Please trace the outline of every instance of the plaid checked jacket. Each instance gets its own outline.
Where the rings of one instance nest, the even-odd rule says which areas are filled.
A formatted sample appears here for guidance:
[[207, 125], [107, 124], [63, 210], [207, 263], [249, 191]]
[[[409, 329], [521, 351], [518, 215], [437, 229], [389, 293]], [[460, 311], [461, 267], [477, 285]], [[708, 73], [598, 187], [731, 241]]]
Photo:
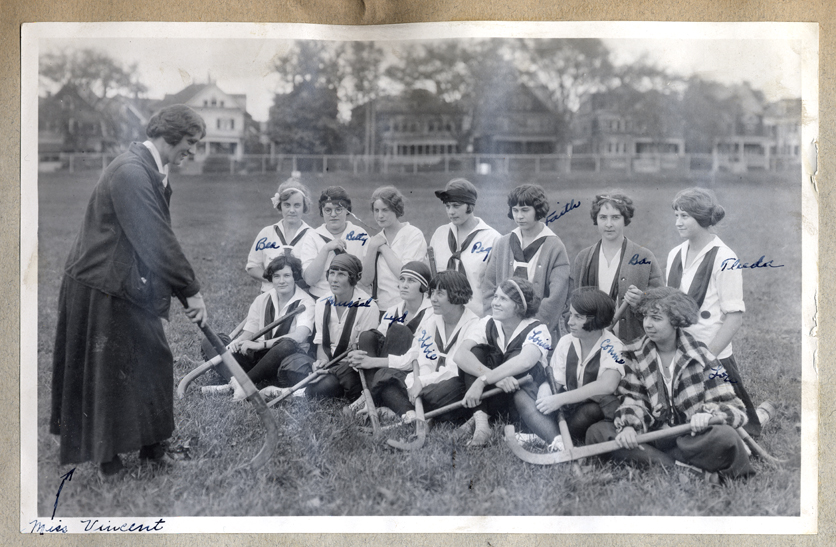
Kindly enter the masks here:
[[677, 329], [677, 361], [674, 368], [673, 391], [673, 406], [669, 407], [654, 343], [646, 336], [624, 347], [623, 352], [626, 373], [618, 386], [618, 394], [622, 402], [615, 415], [614, 424], [619, 433], [624, 427], [631, 426], [639, 433], [659, 428], [666, 423], [673, 425], [688, 423], [695, 413], [705, 412], [724, 419], [726, 424], [736, 428], [746, 424], [747, 418], [743, 403], [736, 397], [732, 385], [726, 380], [724, 368], [708, 350], [706, 346], [681, 329]]

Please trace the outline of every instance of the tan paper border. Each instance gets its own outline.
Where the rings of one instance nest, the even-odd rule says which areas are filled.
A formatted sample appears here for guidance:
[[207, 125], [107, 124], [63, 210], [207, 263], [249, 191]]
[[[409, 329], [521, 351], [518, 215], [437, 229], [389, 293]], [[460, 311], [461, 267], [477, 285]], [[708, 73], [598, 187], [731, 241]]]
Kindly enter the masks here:
[[[437, 2], [369, 2], [365, 7], [359, 2], [317, 0], [306, 6], [283, 3], [201, 3], [174, 1], [138, 4], [121, 1], [63, 2], [61, 7], [17, 0], [0, 6], [0, 33], [6, 57], [0, 68], [5, 78], [0, 79], [0, 104], [5, 105], [0, 142], [0, 203], [3, 259], [0, 263], [0, 301], [5, 302], [0, 315], [0, 361], [2, 365], [3, 415], [7, 422], [0, 435], [0, 450], [4, 456], [1, 477], [3, 487], [3, 545], [13, 545], [36, 540], [75, 545], [125, 544], [160, 545], [255, 545], [292, 544], [315, 545], [416, 544], [516, 545], [549, 544], [586, 545], [601, 541], [608, 545], [715, 545], [737, 544], [746, 545], [829, 545], [832, 541], [833, 500], [827, 495], [832, 485], [831, 451], [820, 451], [819, 536], [800, 537], [728, 537], [592, 536], [588, 537], [500, 535], [345, 536], [311, 535], [281, 536], [200, 536], [196, 535], [139, 537], [83, 536], [38, 538], [18, 534], [19, 482], [19, 408], [18, 403], [19, 321], [19, 262], [10, 257], [19, 257], [19, 190], [20, 72], [19, 24], [32, 21], [113, 21], [117, 20], [220, 21], [277, 21], [343, 24], [391, 23], [452, 20], [583, 20], [820, 21], [820, 143], [830, 136], [833, 83], [828, 81], [827, 61], [834, 52], [828, 3], [730, 2], [691, 2], [662, 8], [647, 2], [632, 3], [627, 9], [572, 0], [557, 7], [519, 0], [512, 5], [482, 6], [477, 2], [448, 5]], [[822, 448], [830, 445], [833, 405], [830, 401], [829, 336], [824, 335], [819, 344], [821, 393], [820, 440]], [[828, 241], [832, 222], [826, 214], [830, 192], [819, 176], [822, 242]], [[822, 268], [820, 310], [830, 311], [829, 289], [832, 285], [832, 268]], [[820, 247], [821, 263], [827, 265], [826, 243]], [[828, 333], [827, 322], [824, 326], [818, 334]], [[828, 163], [819, 161], [819, 173]]]

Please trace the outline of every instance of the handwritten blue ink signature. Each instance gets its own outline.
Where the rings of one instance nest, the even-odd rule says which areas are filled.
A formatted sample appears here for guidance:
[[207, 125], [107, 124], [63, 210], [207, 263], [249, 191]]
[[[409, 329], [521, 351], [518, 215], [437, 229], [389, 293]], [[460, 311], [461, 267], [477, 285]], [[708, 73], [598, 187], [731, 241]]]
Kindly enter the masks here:
[[255, 250], [260, 251], [266, 249], [278, 249], [282, 248], [282, 244], [278, 242], [273, 242], [267, 243], [267, 236], [258, 240], [256, 244]]
[[481, 242], [476, 241], [473, 245], [470, 252], [474, 254], [484, 253], [483, 262], [486, 261], [492, 248], [493, 247], [483, 247]]
[[333, 296], [329, 296], [327, 299], [332, 306], [349, 308], [370, 307], [373, 298], [370, 298], [364, 302], [360, 301], [336, 302]]
[[651, 263], [650, 261], [643, 257], [640, 260], [638, 254], [634, 254], [631, 258], [628, 264], [631, 265], [650, 265]]
[[529, 336], [529, 340], [533, 343], [547, 351], [551, 350], [550, 344], [540, 337], [541, 331], [538, 329], [534, 329]]
[[420, 346], [424, 353], [425, 357], [429, 360], [436, 360], [437, 358], [435, 351], [431, 349], [432, 344], [432, 340], [425, 329], [422, 329], [421, 337], [419, 338]]
[[602, 352], [607, 352], [613, 359], [616, 363], [621, 364], [625, 362], [619, 353], [615, 351], [613, 346], [609, 338], [606, 338], [601, 344], [601, 348]]
[[395, 323], [399, 323], [403, 324], [408, 313], [406, 310], [401, 316], [394, 316], [384, 315], [383, 320], [387, 320], [390, 321], [390, 325]]
[[729, 258], [724, 260], [721, 265], [721, 271], [729, 270], [744, 269], [775, 268], [783, 267], [785, 265], [774, 265], [772, 259], [767, 262], [763, 262], [765, 255], [760, 257], [757, 261], [751, 264], [742, 263], [736, 258]]
[[547, 225], [557, 220], [569, 212], [581, 206], [581, 201], [575, 202], [574, 198], [570, 202], [565, 205], [562, 211], [558, 212], [558, 210], [553, 211], [549, 214], [545, 220], [545, 224]]
[[357, 234], [352, 230], [346, 235], [345, 239], [348, 241], [361, 241], [364, 247], [368, 239], [368, 234], [364, 232], [358, 232]]
[[42, 535], [45, 533], [62, 533], [64, 534], [68, 533], [68, 526], [60, 524], [60, 519], [58, 524], [48, 526], [36, 519], [27, 523], [32, 525], [32, 529], [28, 533], [36, 533]]
[[727, 374], [722, 367], [712, 367], [712, 371], [710, 375], [709, 374], [709, 379], [719, 378], [726, 382], [731, 383], [737, 383], [737, 381], [730, 379]]

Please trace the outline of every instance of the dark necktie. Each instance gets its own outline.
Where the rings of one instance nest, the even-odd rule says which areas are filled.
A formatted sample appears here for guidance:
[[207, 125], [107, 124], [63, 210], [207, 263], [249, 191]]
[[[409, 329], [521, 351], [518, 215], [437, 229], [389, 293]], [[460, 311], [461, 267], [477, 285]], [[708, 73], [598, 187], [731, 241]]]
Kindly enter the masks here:
[[545, 236], [539, 238], [530, 244], [523, 250], [521, 244], [520, 240], [516, 233], [512, 232], [510, 240], [510, 246], [514, 257], [515, 265], [513, 276], [528, 279], [528, 264], [533, 258], [542, 245], [547, 240]]

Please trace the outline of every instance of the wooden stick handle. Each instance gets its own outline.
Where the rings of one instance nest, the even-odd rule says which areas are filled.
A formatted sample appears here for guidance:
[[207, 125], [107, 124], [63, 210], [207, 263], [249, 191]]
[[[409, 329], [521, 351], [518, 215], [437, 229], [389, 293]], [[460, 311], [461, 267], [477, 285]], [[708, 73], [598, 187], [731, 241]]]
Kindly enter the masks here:
[[[462, 400], [449, 404], [427, 413], [424, 416], [426, 420], [433, 418], [464, 406], [464, 401]], [[483, 393], [481, 399], [482, 400], [503, 393], [502, 388], [494, 388]], [[518, 381], [520, 385], [522, 385], [532, 381], [531, 375], [527, 375]]]
[[294, 392], [304, 387], [318, 377], [326, 373], [333, 366], [347, 356], [349, 352], [347, 349], [345, 352], [335, 357], [318, 370], [316, 370], [278, 397], [268, 402], [266, 407], [272, 407], [290, 396]]

